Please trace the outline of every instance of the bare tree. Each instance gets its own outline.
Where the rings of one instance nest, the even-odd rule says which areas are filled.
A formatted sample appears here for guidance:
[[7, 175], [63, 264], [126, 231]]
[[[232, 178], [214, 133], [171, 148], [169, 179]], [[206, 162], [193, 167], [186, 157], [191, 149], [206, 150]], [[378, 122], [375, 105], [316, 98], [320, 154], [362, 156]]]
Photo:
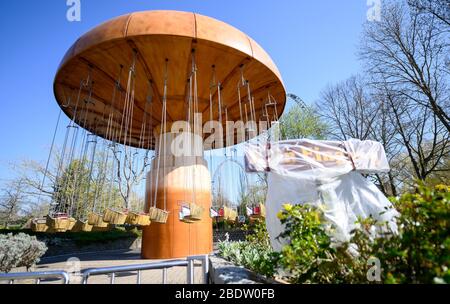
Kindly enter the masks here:
[[450, 26], [450, 0], [408, 0], [408, 4], [413, 8], [424, 14], [433, 16], [441, 21], [444, 25]]
[[124, 206], [128, 209], [132, 209], [132, 203], [131, 199], [133, 192], [133, 188], [140, 183], [141, 183], [147, 168], [150, 164], [149, 151], [147, 150], [143, 152], [137, 149], [129, 147], [124, 147], [121, 150], [117, 145], [112, 148], [116, 164], [116, 168], [119, 190], [124, 202]]
[[397, 189], [400, 183], [398, 179], [399, 175], [398, 173], [401, 168], [401, 164], [398, 160], [403, 148], [402, 144], [398, 139], [398, 134], [396, 126], [392, 122], [391, 110], [388, 102], [383, 94], [375, 91], [371, 93], [371, 97], [372, 101], [378, 108], [375, 119], [371, 126], [370, 138], [381, 143], [385, 150], [388, 161], [392, 169], [386, 175], [378, 174], [375, 175], [376, 182], [385, 195], [397, 196], [398, 192]]
[[[360, 76], [353, 76], [348, 80], [327, 88], [322, 92], [319, 104], [321, 116], [330, 126], [330, 134], [332, 139], [345, 140], [352, 138], [356, 138], [362, 140], [375, 140], [383, 144], [390, 164], [401, 149], [395, 139], [397, 135], [396, 127], [392, 125], [388, 106], [383, 100], [382, 96], [373, 92], [365, 80]], [[375, 182], [386, 195], [397, 195], [397, 184], [395, 171], [392, 171], [385, 175], [378, 174], [373, 176]]]
[[13, 222], [17, 220], [25, 202], [26, 196], [24, 192], [24, 187], [25, 185], [23, 181], [19, 179], [20, 180], [14, 180], [6, 184], [2, 191], [2, 195], [0, 199], [0, 217], [3, 223], [3, 226], [7, 227]]
[[[37, 198], [41, 195], [43, 199], [50, 199], [54, 194], [54, 187], [52, 186], [56, 184], [56, 169], [54, 170], [50, 169], [46, 170], [45, 166], [38, 162], [34, 160], [23, 160], [16, 163], [11, 164], [11, 170], [17, 174], [24, 185], [24, 190], [25, 194], [31, 197]], [[46, 173], [46, 183], [44, 184], [42, 183], [43, 177]]]
[[378, 105], [373, 102], [370, 96], [364, 89], [364, 81], [358, 76], [354, 76], [347, 80], [334, 86], [330, 86], [323, 91], [321, 95], [321, 99], [318, 105], [322, 117], [329, 125], [330, 132], [333, 138], [341, 140], [346, 140], [350, 138], [355, 138], [364, 140], [369, 138], [373, 129], [373, 125], [377, 116], [379, 109]]
[[435, 17], [431, 17], [427, 22], [423, 22], [420, 13], [416, 10], [410, 10], [408, 6], [401, 2], [384, 1], [382, 18], [380, 22], [369, 22], [366, 26], [360, 56], [367, 64], [367, 72], [383, 83], [387, 83], [391, 87], [395, 87], [396, 91], [410, 102], [422, 107], [426, 107], [432, 111], [441, 124], [445, 126], [446, 132], [450, 132], [450, 97], [448, 85], [449, 73], [447, 64], [448, 58], [448, 43], [437, 26]]
[[417, 107], [411, 104], [405, 96], [389, 88], [387, 82], [383, 88], [385, 97], [390, 109], [392, 122], [395, 126], [399, 136], [398, 140], [403, 146], [411, 164], [413, 177], [424, 180], [440, 166], [450, 152], [449, 134], [440, 122], [436, 114], [427, 107]]
[[24, 205], [23, 210], [23, 216], [25, 219], [40, 218], [41, 218], [49, 214], [50, 210], [50, 206], [47, 204], [38, 203], [37, 201], [29, 201], [28, 203]]
[[386, 175], [375, 175], [374, 178], [376, 183], [386, 195], [397, 195], [397, 188], [405, 186], [407, 182], [416, 179], [424, 180], [441, 168], [443, 163], [450, 153], [449, 134], [439, 120], [437, 116], [429, 107], [419, 106], [402, 93], [397, 91], [397, 87], [386, 81], [366, 82], [360, 78], [354, 77], [337, 85], [326, 88], [319, 103], [321, 108], [322, 116], [334, 131], [331, 135], [334, 139], [345, 140], [352, 138], [357, 138], [363, 140], [375, 140], [383, 144], [392, 170]]
[[450, 97], [448, 83], [448, 45], [441, 29], [437, 24], [437, 17], [424, 18], [423, 11], [412, 9], [404, 3], [385, 1], [381, 21], [367, 24], [361, 51], [361, 58], [367, 65], [366, 75], [364, 79], [357, 76], [336, 85], [330, 86], [323, 91], [318, 105], [322, 116], [330, 126], [332, 138], [343, 140], [350, 138], [371, 139], [383, 143], [392, 170], [387, 175], [375, 175], [375, 181], [384, 193], [396, 195], [399, 188], [406, 187], [416, 179], [427, 180], [439, 180], [448, 175], [448, 168], [450, 151], [449, 128]]

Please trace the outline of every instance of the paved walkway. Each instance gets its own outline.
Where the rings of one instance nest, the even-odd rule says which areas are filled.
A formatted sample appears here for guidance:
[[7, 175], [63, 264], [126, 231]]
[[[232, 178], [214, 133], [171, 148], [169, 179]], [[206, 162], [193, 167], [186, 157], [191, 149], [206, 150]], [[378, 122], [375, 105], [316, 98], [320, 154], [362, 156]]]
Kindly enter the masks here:
[[[78, 254], [44, 258], [41, 261], [32, 271], [41, 271], [64, 270], [71, 274], [71, 284], [81, 284], [81, 278], [78, 271], [88, 268], [92, 268], [118, 266], [140, 264], [160, 262], [162, 260], [141, 260], [139, 251], [131, 250], [116, 250], [112, 251], [108, 251]], [[185, 284], [187, 281], [187, 271], [186, 267], [174, 267], [167, 270], [167, 284]], [[141, 273], [141, 284], [161, 284], [163, 279], [163, 270], [148, 270]], [[137, 280], [136, 272], [116, 273], [115, 284], [135, 284]], [[89, 280], [89, 284], [109, 284], [110, 280], [107, 275], [100, 275], [98, 276], [92, 276]], [[195, 283], [202, 283], [202, 272], [199, 262], [197, 267], [195, 267]], [[25, 268], [17, 268], [12, 272], [25, 272]], [[55, 280], [50, 281], [42, 281], [42, 284], [49, 283], [59, 283]], [[19, 283], [33, 283], [31, 282], [16, 282]]]

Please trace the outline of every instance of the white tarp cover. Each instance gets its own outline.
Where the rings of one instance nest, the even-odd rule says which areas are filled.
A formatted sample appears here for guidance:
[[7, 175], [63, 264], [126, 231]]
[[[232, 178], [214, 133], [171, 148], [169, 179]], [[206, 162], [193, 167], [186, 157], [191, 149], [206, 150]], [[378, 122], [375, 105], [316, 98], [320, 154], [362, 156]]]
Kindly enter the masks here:
[[378, 188], [361, 174], [381, 173], [389, 171], [389, 165], [383, 147], [380, 143], [372, 141], [363, 141], [352, 139], [344, 142], [338, 141], [318, 141], [302, 139], [276, 142], [269, 145], [259, 142], [251, 142], [245, 145], [245, 160], [247, 172], [268, 172], [268, 192], [266, 202], [267, 213], [266, 218], [267, 227], [274, 250], [280, 250], [285, 242], [277, 237], [284, 230], [277, 216], [283, 204], [309, 204], [317, 206], [324, 211], [325, 216], [335, 229], [332, 236], [336, 242], [347, 242], [350, 238], [350, 233], [356, 226], [355, 222], [360, 218], [367, 218], [371, 216], [376, 220], [387, 222], [392, 232], [397, 230], [395, 219], [397, 213], [388, 200]]

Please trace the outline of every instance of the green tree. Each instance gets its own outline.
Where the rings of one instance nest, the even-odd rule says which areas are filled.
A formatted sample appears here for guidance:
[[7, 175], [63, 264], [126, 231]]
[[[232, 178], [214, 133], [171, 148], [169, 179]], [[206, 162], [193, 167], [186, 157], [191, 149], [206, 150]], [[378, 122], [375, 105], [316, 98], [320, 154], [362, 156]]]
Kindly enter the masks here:
[[117, 208], [122, 208], [124, 204], [116, 184], [110, 189], [109, 185], [111, 183], [107, 177], [110, 170], [100, 159], [94, 163], [91, 173], [89, 163], [85, 160], [73, 160], [56, 181], [52, 200], [53, 204], [53, 210], [61, 212], [68, 213], [73, 217], [81, 219], [85, 219], [89, 212], [94, 211], [102, 213], [106, 207]]
[[[89, 169], [87, 166], [86, 161], [74, 160], [64, 171], [55, 183], [52, 202], [53, 202], [55, 211], [66, 212], [79, 209], [80, 201], [86, 199], [86, 196], [89, 185]], [[78, 213], [73, 216], [78, 216]], [[89, 199], [85, 200], [89, 202]]]
[[280, 118], [280, 126], [281, 136], [283, 140], [290, 139], [310, 138], [311, 139], [323, 139], [327, 136], [328, 127], [321, 119], [314, 107], [300, 104], [294, 104], [291, 109]]
[[[112, 172], [112, 166], [110, 162], [106, 162], [102, 152], [97, 151], [92, 166], [92, 174], [90, 174], [91, 163], [86, 160], [75, 159], [61, 170], [59, 170], [60, 162], [60, 153], [56, 153], [48, 169], [40, 163], [32, 160], [23, 161], [17, 164], [13, 164], [12, 169], [17, 175], [16, 181], [21, 181], [22, 187], [22, 194], [26, 202], [23, 207], [23, 216], [28, 219], [45, 215], [49, 212], [60, 212], [67, 213], [71, 216], [78, 219], [85, 219], [88, 213], [94, 210], [94, 203], [96, 207], [95, 211], [101, 213], [106, 208], [122, 208], [124, 204], [122, 197], [119, 192], [119, 188], [115, 179], [115, 172]], [[131, 195], [135, 196], [134, 191]], [[45, 174], [45, 183], [43, 183]]]

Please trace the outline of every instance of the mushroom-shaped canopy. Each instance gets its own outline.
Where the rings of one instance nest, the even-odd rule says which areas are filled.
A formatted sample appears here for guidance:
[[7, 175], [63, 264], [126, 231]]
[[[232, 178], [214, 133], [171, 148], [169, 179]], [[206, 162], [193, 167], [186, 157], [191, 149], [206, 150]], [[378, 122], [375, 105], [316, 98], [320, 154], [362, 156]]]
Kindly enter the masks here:
[[[213, 100], [213, 120], [219, 120], [218, 99], [217, 86], [211, 86], [213, 75], [221, 85], [221, 98], [222, 110], [226, 109], [228, 121], [237, 121], [241, 119], [241, 113], [239, 105], [238, 87], [243, 75], [249, 83], [254, 104], [255, 121], [267, 120], [267, 113], [271, 116], [275, 112], [281, 115], [286, 104], [286, 93], [280, 73], [268, 54], [253, 40], [244, 33], [225, 23], [212, 18], [193, 13], [174, 11], [144, 11], [121, 16], [101, 24], [78, 39], [67, 52], [58, 69], [54, 83], [54, 93], [57, 101], [67, 115], [89, 131], [117, 142], [124, 142], [124, 132], [108, 132], [108, 116], [112, 108], [114, 114], [112, 128], [120, 128], [125, 105], [130, 66], [135, 60], [134, 79], [134, 102], [130, 126], [131, 139], [126, 144], [138, 147], [143, 137], [147, 149], [154, 148], [153, 130], [161, 124], [165, 76], [167, 76], [167, 122], [185, 120], [188, 107], [187, 97], [190, 91], [187, 82], [192, 69], [192, 60], [194, 52], [197, 71], [198, 112], [203, 114], [203, 123], [210, 120], [210, 94]], [[248, 93], [246, 88], [241, 88], [241, 99], [245, 100]], [[266, 107], [269, 99], [276, 102], [276, 106]], [[79, 85], [87, 79], [89, 74], [90, 86]], [[141, 125], [146, 122], [145, 134], [141, 135]], [[221, 111], [223, 123], [225, 120], [225, 111]], [[114, 87], [118, 89], [113, 99]]]

